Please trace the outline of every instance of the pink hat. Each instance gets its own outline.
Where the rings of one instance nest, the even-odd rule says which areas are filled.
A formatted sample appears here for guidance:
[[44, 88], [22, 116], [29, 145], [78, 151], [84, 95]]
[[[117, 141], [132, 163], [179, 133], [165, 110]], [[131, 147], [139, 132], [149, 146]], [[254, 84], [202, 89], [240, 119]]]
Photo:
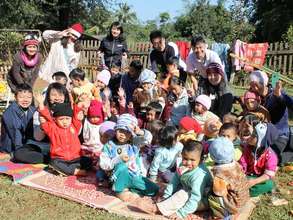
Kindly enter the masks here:
[[96, 80], [100, 81], [106, 85], [107, 87], [108, 85], [111, 77], [111, 73], [107, 70], [103, 69], [105, 70], [103, 70], [99, 73], [98, 74]]
[[208, 110], [210, 109], [211, 105], [211, 100], [209, 96], [205, 95], [201, 94], [203, 95], [199, 95], [196, 99], [195, 101], [201, 104]]
[[260, 96], [253, 92], [249, 91], [247, 91], [246, 93], [245, 91], [244, 97], [244, 101], [246, 101], [248, 99], [253, 99], [259, 102], [261, 101]]
[[70, 28], [71, 28], [71, 31], [70, 32], [78, 38], [83, 34], [84, 30], [83, 26], [79, 23], [77, 23], [73, 24]]
[[216, 73], [220, 74], [224, 79], [225, 74], [223, 68], [223, 66], [221, 64], [217, 63], [210, 63], [207, 67], [206, 71], [207, 75], [211, 73]]

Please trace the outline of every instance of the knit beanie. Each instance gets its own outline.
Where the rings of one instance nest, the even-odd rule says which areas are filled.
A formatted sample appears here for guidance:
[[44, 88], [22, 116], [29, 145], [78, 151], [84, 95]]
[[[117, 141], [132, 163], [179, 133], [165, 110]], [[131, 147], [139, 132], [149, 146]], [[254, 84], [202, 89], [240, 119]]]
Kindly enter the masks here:
[[133, 116], [129, 114], [123, 114], [119, 116], [117, 120], [117, 123], [114, 129], [116, 130], [120, 129], [125, 130], [131, 132], [134, 137], [135, 135], [135, 134], [133, 130], [134, 127], [138, 126], [138, 122], [136, 118]]
[[111, 73], [107, 70], [103, 69], [105, 70], [103, 70], [100, 72], [98, 74], [96, 78], [96, 80], [100, 81], [107, 86], [108, 86], [109, 82], [111, 78]]
[[103, 107], [102, 103], [96, 100], [92, 100], [88, 109], [87, 116], [90, 117], [99, 117], [100, 119], [98, 123], [96, 124], [99, 124], [103, 122], [104, 120]]
[[71, 104], [69, 103], [57, 103], [53, 108], [53, 117], [66, 116], [72, 117], [73, 115], [73, 111], [71, 107]]
[[195, 102], [197, 102], [201, 104], [208, 110], [210, 109], [211, 105], [211, 100], [209, 96], [205, 95], [199, 95], [195, 100]]
[[268, 84], [269, 79], [268, 78], [267, 74], [265, 72], [258, 70], [254, 71], [250, 74], [250, 78], [249, 76], [251, 82], [257, 82], [264, 86], [267, 86]]
[[79, 23], [77, 23], [73, 24], [70, 28], [71, 28], [71, 31], [70, 32], [78, 38], [81, 37], [82, 33], [83, 35], [84, 30], [83, 26]]
[[232, 142], [228, 139], [224, 137], [218, 137], [212, 141], [209, 147], [209, 152], [212, 159], [218, 164], [227, 164], [232, 162], [234, 158], [234, 147]]
[[149, 83], [154, 84], [156, 79], [156, 74], [152, 71], [148, 69], [144, 69], [141, 73], [138, 79], [139, 83], [141, 84], [145, 83]]
[[179, 125], [183, 128], [188, 131], [193, 131], [198, 134], [199, 133], [203, 132], [202, 131], [200, 124], [194, 119], [190, 117], [186, 116], [184, 117], [180, 120]]
[[216, 63], [210, 63], [207, 67], [206, 71], [207, 75], [211, 73], [215, 73], [220, 74], [224, 79], [225, 74], [223, 68], [224, 67], [220, 64]]
[[248, 99], [253, 99], [259, 102], [261, 101], [260, 98], [260, 96], [253, 92], [249, 91], [247, 91], [246, 93], [245, 91], [244, 97], [244, 101], [246, 101]]
[[208, 137], [213, 138], [211, 137], [215, 137], [217, 136], [220, 129], [222, 125], [222, 124], [219, 119], [215, 118], [212, 118], [210, 119], [206, 121], [205, 120], [204, 129], [204, 134]]
[[113, 135], [114, 137], [115, 130], [114, 132], [114, 128], [116, 124], [117, 123], [110, 121], [107, 121], [103, 122], [100, 126], [99, 131], [100, 135], [102, 135], [106, 133], [110, 135]]

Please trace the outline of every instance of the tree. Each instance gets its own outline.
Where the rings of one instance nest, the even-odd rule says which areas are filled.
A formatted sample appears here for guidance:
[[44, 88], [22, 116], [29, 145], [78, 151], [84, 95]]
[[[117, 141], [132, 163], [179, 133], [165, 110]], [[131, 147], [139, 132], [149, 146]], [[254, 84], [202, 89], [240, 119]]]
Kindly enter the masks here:
[[131, 11], [131, 7], [125, 3], [120, 3], [119, 6], [118, 10], [115, 12], [115, 16], [119, 22], [120, 21], [123, 25], [128, 24], [132, 24], [136, 22], [137, 20], [136, 13]]

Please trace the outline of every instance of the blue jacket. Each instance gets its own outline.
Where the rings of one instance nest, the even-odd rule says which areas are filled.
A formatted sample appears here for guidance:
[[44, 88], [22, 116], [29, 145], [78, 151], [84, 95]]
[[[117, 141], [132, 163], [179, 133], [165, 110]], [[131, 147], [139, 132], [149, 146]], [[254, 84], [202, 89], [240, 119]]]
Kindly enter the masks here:
[[281, 135], [289, 136], [288, 113], [288, 108], [292, 109], [293, 111], [293, 98], [288, 95], [284, 92], [283, 91], [281, 97], [277, 97], [273, 94], [272, 90], [267, 97], [265, 99], [264, 107], [268, 110], [271, 116], [271, 121], [276, 127], [279, 130]]
[[2, 116], [1, 135], [1, 140], [0, 151], [10, 153], [21, 147], [26, 143], [28, 139], [33, 139], [33, 114], [37, 109], [31, 105], [26, 112], [14, 101], [5, 111]]

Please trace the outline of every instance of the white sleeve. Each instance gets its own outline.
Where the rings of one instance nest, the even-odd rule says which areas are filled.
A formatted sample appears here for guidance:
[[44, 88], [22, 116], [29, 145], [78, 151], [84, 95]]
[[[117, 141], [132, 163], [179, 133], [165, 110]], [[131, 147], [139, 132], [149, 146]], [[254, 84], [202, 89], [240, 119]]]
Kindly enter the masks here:
[[42, 36], [44, 39], [45, 40], [50, 43], [55, 40], [58, 40], [62, 37], [58, 36], [58, 33], [60, 33], [60, 31], [48, 30], [47, 30], [43, 32]]
[[116, 157], [112, 159], [106, 154], [108, 153], [102, 152], [100, 156], [100, 162], [99, 164], [101, 168], [102, 169], [106, 171], [108, 171], [113, 170], [115, 165], [121, 161], [120, 157]]
[[190, 53], [187, 58], [186, 60], [186, 64], [187, 68], [186, 66], [186, 71], [189, 73], [193, 73], [194, 71], [194, 67], [192, 59], [193, 57], [193, 53]]
[[33, 115], [33, 135], [35, 140], [38, 141], [42, 141], [46, 136], [44, 132], [41, 128], [39, 118], [39, 113], [37, 110]]

